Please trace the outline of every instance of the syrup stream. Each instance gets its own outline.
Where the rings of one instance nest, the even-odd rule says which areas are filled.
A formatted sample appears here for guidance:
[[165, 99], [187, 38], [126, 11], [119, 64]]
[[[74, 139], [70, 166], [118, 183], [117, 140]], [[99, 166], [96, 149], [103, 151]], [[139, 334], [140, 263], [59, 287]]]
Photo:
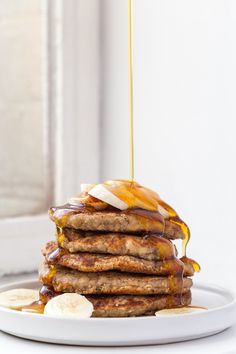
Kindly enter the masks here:
[[130, 145], [130, 178], [133, 182], [134, 178], [134, 152], [133, 131], [133, 2], [132, 0], [128, 0], [128, 55], [129, 85], [129, 119], [130, 137], [129, 141]]

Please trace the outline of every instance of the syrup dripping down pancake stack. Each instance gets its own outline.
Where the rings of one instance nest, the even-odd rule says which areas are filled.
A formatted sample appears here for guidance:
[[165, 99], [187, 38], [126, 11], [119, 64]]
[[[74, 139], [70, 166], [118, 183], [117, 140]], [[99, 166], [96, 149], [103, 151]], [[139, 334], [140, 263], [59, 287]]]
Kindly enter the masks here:
[[50, 219], [56, 224], [56, 240], [48, 242], [43, 249], [44, 261], [39, 272], [41, 281], [43, 285], [40, 292], [41, 299], [45, 304], [53, 297], [63, 293], [78, 293], [84, 295], [94, 306], [93, 317], [124, 317], [146, 315], [153, 315], [157, 311], [163, 309], [189, 305], [191, 301], [191, 291], [192, 281], [190, 277], [199, 269], [198, 264], [185, 256], [179, 259], [173, 240], [182, 238], [185, 251], [189, 236], [188, 228], [171, 207], [161, 200], [157, 194], [133, 181], [114, 180], [97, 185], [85, 185], [84, 190], [80, 196], [71, 198], [69, 204], [59, 207], [54, 207], [49, 210]]

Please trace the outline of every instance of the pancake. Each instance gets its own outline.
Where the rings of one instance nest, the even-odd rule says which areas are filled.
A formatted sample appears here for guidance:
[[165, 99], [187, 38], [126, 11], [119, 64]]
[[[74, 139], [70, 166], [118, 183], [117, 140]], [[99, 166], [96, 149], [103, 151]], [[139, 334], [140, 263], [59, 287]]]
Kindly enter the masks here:
[[[92, 317], [128, 317], [146, 315], [154, 315], [156, 311], [166, 308], [176, 307], [181, 306], [188, 306], [191, 302], [191, 292], [189, 291], [181, 296], [177, 295], [151, 295], [147, 296], [123, 295], [114, 296], [108, 295], [107, 296], [101, 295], [87, 295], [86, 297], [89, 301], [93, 303], [94, 309]], [[53, 287], [43, 286], [40, 292], [40, 297], [41, 301], [46, 304], [51, 298], [60, 294], [55, 292]]]
[[62, 230], [58, 229], [57, 237], [59, 245], [66, 249], [71, 253], [81, 252], [98, 253], [120, 255], [126, 255], [133, 256], [149, 260], [160, 260], [172, 258], [172, 257], [177, 255], [176, 249], [170, 241], [163, 237], [156, 235], [150, 235], [146, 234], [141, 237], [136, 235], [116, 233], [106, 233], [88, 232], [66, 228]]
[[101, 272], [113, 270], [117, 270], [123, 272], [141, 273], [159, 275], [166, 275], [177, 274], [182, 275], [184, 269], [185, 270], [184, 275], [192, 276], [195, 273], [190, 263], [185, 265], [177, 258], [168, 259], [163, 261], [152, 261], [138, 258], [132, 256], [108, 255], [85, 253], [81, 252], [72, 254], [58, 247], [56, 242], [52, 241], [46, 244], [43, 250], [43, 254], [49, 264], [56, 264], [77, 270], [83, 272]]
[[132, 295], [171, 294], [186, 293], [192, 285], [192, 281], [190, 278], [173, 276], [165, 277], [150, 275], [143, 275], [137, 274], [116, 272], [114, 271], [90, 273], [82, 272], [57, 265], [52, 268], [44, 262], [39, 271], [39, 278], [42, 283], [48, 285], [52, 285], [56, 292], [76, 292], [82, 294], [121, 294], [123, 295], [128, 294]]
[[91, 209], [74, 207], [69, 205], [57, 208], [55, 207], [49, 209], [49, 215], [52, 221], [55, 222], [58, 227], [65, 227], [87, 231], [99, 231], [142, 234], [145, 232], [157, 233], [171, 239], [184, 239], [184, 234], [180, 226], [168, 220], [166, 220], [157, 212], [145, 211], [141, 209], [125, 211], [111, 210], [95, 211], [91, 211]]

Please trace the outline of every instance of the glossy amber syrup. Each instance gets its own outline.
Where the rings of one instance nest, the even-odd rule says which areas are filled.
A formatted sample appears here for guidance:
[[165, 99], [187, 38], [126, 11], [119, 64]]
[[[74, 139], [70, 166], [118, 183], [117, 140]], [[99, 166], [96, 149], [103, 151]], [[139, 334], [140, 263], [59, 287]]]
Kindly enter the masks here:
[[43, 304], [46, 304], [48, 301], [56, 296], [60, 295], [62, 293], [59, 293], [55, 292], [55, 291], [52, 287], [47, 285], [43, 285], [39, 292], [40, 300]]
[[[136, 182], [132, 180], [110, 180], [100, 184], [108, 190], [118, 198], [127, 204], [127, 209], [136, 208], [140, 208], [152, 211], [156, 211], [158, 206], [158, 201], [160, 198], [157, 193], [149, 189], [144, 187]], [[82, 206], [91, 207], [97, 210], [103, 210], [110, 206], [108, 204], [89, 195], [88, 192], [83, 192], [79, 195], [71, 198], [71, 204], [73, 204], [72, 208], [80, 207]], [[71, 210], [67, 211], [71, 213]]]
[[127, 204], [127, 208], [131, 209], [132, 208], [141, 208], [145, 210], [148, 210], [156, 212], [157, 211], [159, 196], [157, 193], [147, 188], [132, 180], [110, 180], [103, 183], [103, 186], [120, 199]]
[[195, 272], [200, 272], [201, 269], [199, 264], [194, 260], [185, 256], [184, 256], [180, 258], [181, 261], [186, 264], [190, 264], [193, 268]]
[[63, 255], [67, 253], [68, 252], [64, 249], [60, 247], [57, 247], [56, 249], [51, 252], [46, 256], [47, 262], [51, 265], [57, 264], [57, 262]]
[[43, 279], [43, 283], [50, 285], [53, 283], [54, 277], [55, 277], [57, 273], [56, 266], [52, 264], [47, 264], [49, 265], [49, 269], [44, 273], [42, 279]]
[[181, 227], [184, 237], [182, 241], [182, 256], [181, 261], [192, 266], [195, 272], [199, 272], [201, 270], [200, 266], [196, 261], [192, 259], [187, 257], [186, 253], [188, 242], [189, 244], [190, 236], [190, 231], [188, 227], [179, 217], [175, 210], [170, 206], [166, 203], [164, 201], [160, 200], [159, 202], [162, 207], [169, 212], [169, 220], [174, 223]]
[[[31, 304], [27, 306], [23, 306], [23, 307], [17, 309], [18, 311], [25, 312], [40, 314], [42, 314], [44, 313], [45, 303], [42, 301], [40, 293], [39, 294], [39, 300], [34, 302]], [[54, 265], [50, 265], [50, 269], [45, 277], [45, 280], [49, 283], [51, 283], [53, 279], [56, 274], [56, 269]]]
[[57, 236], [56, 234], [58, 245], [63, 248], [64, 248], [65, 240], [65, 236], [63, 232], [63, 229], [58, 227], [57, 228]]
[[50, 217], [55, 221], [57, 227], [62, 228], [66, 226], [68, 218], [68, 216], [76, 213], [81, 212], [86, 208], [84, 205], [77, 205], [77, 206], [69, 204], [65, 204], [65, 205], [57, 207], [54, 207], [50, 208], [48, 212]]
[[27, 306], [25, 306], [19, 309], [18, 310], [22, 312], [26, 312], [39, 314], [43, 314], [44, 312], [45, 305], [39, 300], [38, 300]]

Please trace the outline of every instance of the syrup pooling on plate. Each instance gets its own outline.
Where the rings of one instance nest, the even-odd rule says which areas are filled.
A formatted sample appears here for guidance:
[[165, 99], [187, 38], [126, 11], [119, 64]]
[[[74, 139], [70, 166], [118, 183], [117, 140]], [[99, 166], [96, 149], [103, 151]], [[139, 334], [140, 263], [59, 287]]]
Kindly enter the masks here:
[[44, 311], [46, 303], [51, 299], [60, 294], [55, 292], [52, 287], [48, 286], [44, 286], [40, 289], [39, 294], [39, 300], [34, 302], [31, 304], [18, 309], [18, 311], [31, 313], [38, 314], [44, 314]]
[[38, 300], [39, 301], [36, 301], [29, 305], [18, 309], [18, 311], [32, 313], [39, 314], [43, 314], [44, 312], [45, 305], [44, 305], [42, 301]]

